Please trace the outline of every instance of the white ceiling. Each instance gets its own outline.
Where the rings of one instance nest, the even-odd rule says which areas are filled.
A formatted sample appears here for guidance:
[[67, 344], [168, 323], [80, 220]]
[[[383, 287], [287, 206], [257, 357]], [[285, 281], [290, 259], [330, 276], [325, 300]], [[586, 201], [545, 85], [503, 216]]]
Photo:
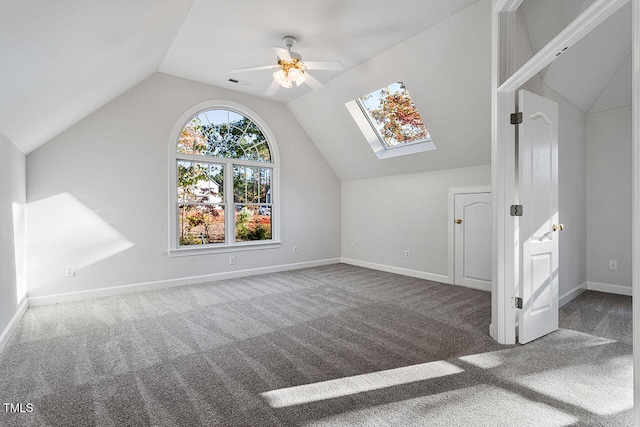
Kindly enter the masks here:
[[[559, 57], [539, 75], [546, 84], [584, 112], [587, 113], [631, 105], [631, 61], [632, 37], [631, 4], [628, 3], [599, 26]], [[595, 0], [525, 0], [521, 8], [527, 28], [531, 46], [535, 53], [539, 50], [591, 4]]]
[[155, 72], [160, 65], [190, 7], [193, 0], [93, 0], [81, 1], [1, 0], [0, 5], [0, 67], [2, 74], [0, 81], [0, 131], [25, 153], [30, 152]]
[[[0, 5], [0, 64], [3, 74], [0, 84], [0, 131], [25, 153], [30, 152], [157, 71], [261, 96], [271, 81], [270, 72], [232, 74], [233, 68], [274, 63], [276, 58], [270, 46], [280, 46], [282, 35], [291, 34], [300, 39], [295, 49], [308, 60], [339, 60], [349, 70], [471, 4], [477, 0], [347, 0], [309, 0], [300, 2], [247, 0], [91, 0], [81, 1], [1, 0]], [[281, 90], [273, 98], [284, 103], [309, 91], [305, 87], [289, 91]], [[323, 71], [314, 75], [324, 83], [340, 73]], [[245, 86], [228, 83], [230, 76], [251, 83]]]
[[[482, 0], [330, 81], [323, 90], [314, 90], [290, 102], [289, 107], [340, 179], [344, 181], [490, 164], [491, 118], [491, 4], [489, 0]], [[436, 149], [432, 151], [379, 160], [347, 110], [345, 103], [399, 80], [404, 82], [429, 131]]]
[[[293, 49], [302, 55], [304, 60], [319, 61], [340, 61], [347, 71], [461, 10], [477, 0], [402, 0], [393, 2], [388, 0], [311, 0], [295, 2], [288, 0], [250, 1], [218, 1], [196, 0], [159, 69], [162, 72], [217, 86], [225, 87], [255, 95], [262, 96], [273, 79], [270, 70], [244, 73], [232, 73], [235, 68], [276, 64], [277, 58], [271, 46], [284, 47], [281, 40], [284, 35], [294, 35], [298, 40]], [[288, 102], [309, 91], [308, 85], [295, 90], [279, 90], [272, 98], [279, 101]], [[323, 82], [335, 78], [339, 72], [316, 71], [311, 74]], [[248, 86], [229, 83], [229, 77], [245, 81]]]
[[[472, 88], [474, 65], [460, 71], [441, 62], [477, 55], [476, 64], [489, 67], [487, 47], [490, 39], [490, 22], [483, 18], [482, 34], [471, 34], [468, 28], [427, 31], [473, 5], [484, 13], [491, 0], [308, 0], [303, 2], [246, 0], [89, 0], [83, 1], [1, 0], [0, 5], [0, 64], [3, 74], [0, 84], [0, 132], [27, 154], [157, 71], [262, 97], [271, 81], [270, 72], [232, 73], [234, 68], [276, 63], [272, 46], [280, 46], [282, 35], [291, 34], [300, 40], [294, 49], [307, 60], [337, 60], [345, 64], [344, 72], [317, 72], [313, 74], [328, 86], [326, 90], [310, 92], [306, 87], [278, 91], [272, 100], [310, 106], [296, 116], [331, 163], [332, 149], [326, 143], [326, 133], [317, 134], [314, 119], [328, 113], [313, 102], [322, 98], [328, 107], [345, 103], [345, 93], [365, 88], [370, 91], [404, 77], [434, 137], [468, 139], [452, 118], [454, 107], [443, 97], [449, 80]], [[587, 113], [630, 104], [631, 46], [629, 10], [625, 7], [594, 33], [570, 49], [541, 74], [547, 84]], [[533, 50], [537, 50], [595, 0], [525, 0], [522, 8]], [[375, 163], [383, 175], [403, 170], [425, 168], [437, 156]], [[471, 52], [462, 45], [447, 51], [447, 45], [459, 35], [488, 38], [479, 51]], [[479, 121], [487, 119], [489, 94], [482, 83], [471, 103], [477, 103]], [[484, 143], [460, 152], [472, 154], [485, 163]], [[345, 121], [342, 135], [359, 138], [349, 127], [353, 123]], [[246, 81], [247, 85], [229, 83], [229, 77]], [[439, 105], [433, 105], [433, 96], [443, 96]], [[440, 166], [455, 167], [448, 161], [437, 161]], [[354, 146], [365, 157], [372, 154]], [[345, 166], [343, 177], [350, 176], [349, 168]], [[441, 142], [438, 153], [446, 151]]]

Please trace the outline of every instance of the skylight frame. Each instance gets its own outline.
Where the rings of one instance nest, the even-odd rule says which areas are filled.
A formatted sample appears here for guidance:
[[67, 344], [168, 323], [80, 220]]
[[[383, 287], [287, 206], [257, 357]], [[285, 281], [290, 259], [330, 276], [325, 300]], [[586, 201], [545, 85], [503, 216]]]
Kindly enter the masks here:
[[[388, 158], [434, 150], [436, 149], [430, 134], [419, 111], [416, 110], [428, 136], [427, 138], [421, 138], [407, 142], [401, 142], [395, 145], [389, 144], [381, 134], [375, 119], [371, 114], [369, 109], [361, 99], [367, 96], [371, 95], [395, 84], [400, 84], [407, 88], [401, 80], [397, 81], [346, 103], [345, 105], [365, 138], [379, 159]], [[415, 107], [407, 89], [407, 93], [415, 109]]]
[[360, 108], [362, 112], [366, 117], [369, 124], [379, 140], [386, 150], [395, 149], [408, 146], [414, 144], [419, 144], [432, 141], [430, 135], [426, 138], [414, 140], [410, 142], [406, 142], [400, 143], [396, 145], [390, 145], [384, 138], [380, 133], [375, 123], [375, 119], [371, 115], [371, 114], [360, 98], [354, 100]]

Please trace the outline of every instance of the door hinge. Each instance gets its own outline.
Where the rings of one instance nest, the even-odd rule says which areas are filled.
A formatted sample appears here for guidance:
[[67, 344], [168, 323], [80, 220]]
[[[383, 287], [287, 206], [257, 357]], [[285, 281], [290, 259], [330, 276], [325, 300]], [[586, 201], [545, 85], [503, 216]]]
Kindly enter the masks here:
[[523, 302], [522, 298], [518, 297], [513, 297], [512, 300], [512, 306], [517, 309], [522, 309], [523, 307]]
[[520, 113], [514, 113], [510, 114], [510, 122], [512, 125], [521, 124], [523, 121], [523, 116], [522, 112], [518, 112]]
[[510, 208], [510, 215], [513, 216], [522, 216], [523, 214], [523, 205], [511, 205]]

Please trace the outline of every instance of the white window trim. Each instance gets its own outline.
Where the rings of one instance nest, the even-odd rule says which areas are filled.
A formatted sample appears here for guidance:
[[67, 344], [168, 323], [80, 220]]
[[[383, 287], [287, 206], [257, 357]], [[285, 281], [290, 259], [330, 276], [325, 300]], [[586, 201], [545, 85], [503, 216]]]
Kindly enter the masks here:
[[431, 139], [420, 140], [409, 144], [391, 147], [388, 147], [383, 143], [367, 117], [356, 100], [353, 100], [346, 103], [345, 106], [358, 126], [360, 130], [378, 158], [379, 159], [391, 158], [406, 155], [435, 150], [436, 148]]
[[[196, 104], [184, 112], [176, 122], [170, 134], [168, 148], [168, 186], [169, 196], [168, 213], [169, 257], [178, 257], [242, 251], [271, 249], [278, 248], [281, 244], [280, 233], [279, 174], [280, 176], [279, 154], [274, 136], [270, 129], [260, 117], [245, 106], [226, 100], [211, 100]], [[177, 162], [179, 158], [190, 159], [197, 161], [225, 164], [225, 182], [232, 173], [232, 165], [240, 163], [242, 165], [271, 168], [271, 204], [275, 213], [272, 217], [272, 239], [267, 241], [235, 242], [235, 235], [230, 224], [234, 221], [228, 220], [226, 226], [226, 242], [206, 245], [179, 246], [177, 215]], [[176, 148], [181, 131], [188, 122], [199, 113], [212, 109], [227, 109], [238, 113], [248, 118], [257, 124], [267, 139], [271, 155], [271, 163], [237, 160], [203, 156], [178, 155]], [[225, 202], [227, 206], [234, 207], [233, 199]], [[225, 197], [234, 197], [232, 194]]]

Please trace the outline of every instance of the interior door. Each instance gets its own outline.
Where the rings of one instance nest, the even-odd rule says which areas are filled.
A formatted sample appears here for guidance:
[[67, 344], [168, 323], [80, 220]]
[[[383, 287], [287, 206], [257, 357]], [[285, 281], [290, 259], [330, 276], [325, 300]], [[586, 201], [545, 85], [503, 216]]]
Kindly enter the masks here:
[[522, 299], [522, 309], [519, 314], [519, 343], [526, 343], [558, 329], [558, 234], [562, 227], [558, 222], [558, 108], [557, 103], [521, 89], [518, 94], [519, 109], [522, 113], [522, 122], [518, 127], [518, 186], [520, 203], [523, 207], [522, 216], [519, 217], [520, 261], [520, 286], [519, 293]]
[[490, 291], [492, 270], [491, 259], [492, 223], [492, 197], [490, 192], [474, 193], [454, 194], [454, 214], [455, 218], [454, 235], [454, 284]]

